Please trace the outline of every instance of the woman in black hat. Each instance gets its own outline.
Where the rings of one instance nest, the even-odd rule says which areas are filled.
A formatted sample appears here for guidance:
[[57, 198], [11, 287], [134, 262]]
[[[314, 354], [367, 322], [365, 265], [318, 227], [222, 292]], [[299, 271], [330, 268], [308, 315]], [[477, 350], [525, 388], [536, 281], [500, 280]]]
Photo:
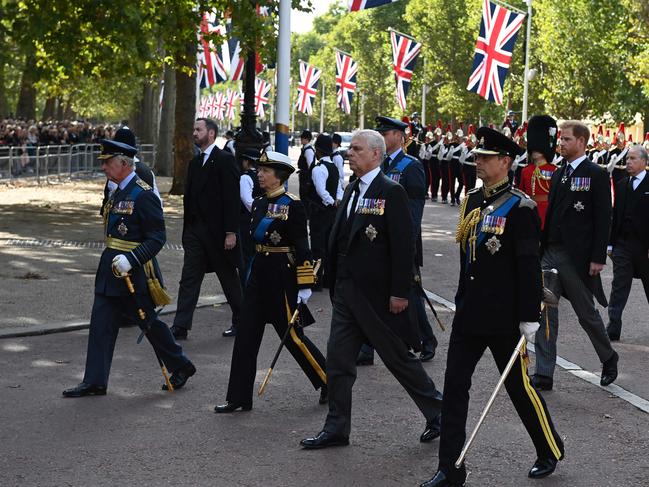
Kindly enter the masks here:
[[[295, 169], [287, 155], [270, 151], [262, 154], [258, 163], [258, 181], [266, 194], [254, 200], [252, 207], [252, 219], [249, 229], [255, 245], [255, 251], [246, 280], [242, 314], [234, 345], [226, 403], [215, 407], [216, 413], [230, 413], [240, 409], [249, 411], [252, 407], [253, 388], [257, 367], [257, 357], [266, 323], [271, 323], [280, 337], [284, 337], [288, 328], [288, 323], [299, 303], [307, 304], [314, 281], [314, 272], [307, 234], [306, 213], [302, 202], [295, 196], [286, 192], [284, 184]], [[316, 389], [321, 389], [320, 404], [326, 403], [327, 393], [324, 357], [317, 347], [305, 336], [300, 327], [290, 329], [285, 345]]]

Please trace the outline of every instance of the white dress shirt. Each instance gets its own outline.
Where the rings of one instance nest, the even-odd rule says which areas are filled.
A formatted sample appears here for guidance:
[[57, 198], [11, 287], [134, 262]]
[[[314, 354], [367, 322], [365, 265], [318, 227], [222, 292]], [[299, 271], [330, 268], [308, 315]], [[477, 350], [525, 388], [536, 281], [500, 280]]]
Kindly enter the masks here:
[[[335, 199], [330, 195], [326, 188], [326, 183], [329, 173], [325, 165], [320, 164], [312, 169], [312, 179], [317, 193], [325, 206], [330, 206], [334, 204], [336, 200], [341, 200], [343, 193], [342, 184], [339, 177], [337, 185]], [[327, 155], [319, 160], [322, 161], [332, 163], [331, 159]]]
[[339, 178], [341, 183], [341, 187], [345, 188], [344, 187], [344, 160], [341, 154], [337, 153], [332, 156], [332, 161], [336, 166], [337, 170], [338, 168]]
[[[307, 164], [308, 167], [310, 168], [313, 163], [315, 159], [315, 149], [314, 151], [312, 144], [308, 144], [304, 146], [304, 154]], [[309, 147], [313, 150], [307, 150], [307, 147]]]
[[202, 166], [204, 166], [210, 156], [212, 151], [216, 146], [216, 142], [214, 142], [203, 151], [203, 157]]
[[254, 183], [251, 177], [247, 174], [243, 174], [240, 178], [240, 197], [241, 201], [249, 212], [251, 211], [253, 200], [254, 200], [253, 195]]
[[646, 170], [643, 170], [645, 171], [641, 171], [638, 175], [635, 176], [636, 179], [632, 182], [633, 188], [633, 190], [634, 192], [643, 180], [644, 179], [646, 174]]

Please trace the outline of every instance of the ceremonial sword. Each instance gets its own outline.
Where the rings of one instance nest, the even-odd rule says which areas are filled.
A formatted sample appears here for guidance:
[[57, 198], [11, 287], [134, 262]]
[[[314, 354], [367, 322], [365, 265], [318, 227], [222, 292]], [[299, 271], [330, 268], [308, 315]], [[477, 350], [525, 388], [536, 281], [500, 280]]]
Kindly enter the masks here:
[[[146, 314], [140, 305], [139, 301], [135, 292], [135, 290], [129, 274], [127, 273], [123, 275], [116, 270], [114, 266], [112, 268], [113, 273], [116, 277], [124, 280], [137, 308], [137, 314], [142, 323], [141, 329], [143, 334], [147, 334], [149, 329], [146, 317]], [[158, 361], [160, 367], [167, 387], [170, 392], [174, 390], [174, 388], [171, 382], [165, 365], [154, 346], [153, 347], [154, 353]]]

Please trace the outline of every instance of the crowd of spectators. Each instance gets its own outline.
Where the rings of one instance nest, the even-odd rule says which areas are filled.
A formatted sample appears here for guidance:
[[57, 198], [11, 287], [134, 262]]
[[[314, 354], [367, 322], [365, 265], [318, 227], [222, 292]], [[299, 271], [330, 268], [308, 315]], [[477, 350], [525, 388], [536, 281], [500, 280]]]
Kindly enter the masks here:
[[88, 143], [96, 143], [102, 139], [112, 137], [116, 127], [108, 124], [95, 124], [85, 121], [71, 121], [67, 120], [59, 121], [44, 121], [4, 119], [0, 123], [0, 146], [8, 147], [12, 146], [21, 147], [25, 146], [30, 147], [42, 145], [70, 145]]
[[[12, 119], [5, 119], [0, 121], [0, 179], [8, 173], [9, 167], [14, 176], [34, 173], [35, 167], [35, 158], [38, 146], [69, 146], [65, 151], [77, 154], [76, 144], [83, 144], [98, 143], [102, 139], [112, 139], [119, 125], [103, 124], [94, 124], [87, 121], [67, 120], [59, 121], [51, 120], [43, 121]], [[50, 165], [56, 164], [56, 158], [48, 158], [44, 163]]]

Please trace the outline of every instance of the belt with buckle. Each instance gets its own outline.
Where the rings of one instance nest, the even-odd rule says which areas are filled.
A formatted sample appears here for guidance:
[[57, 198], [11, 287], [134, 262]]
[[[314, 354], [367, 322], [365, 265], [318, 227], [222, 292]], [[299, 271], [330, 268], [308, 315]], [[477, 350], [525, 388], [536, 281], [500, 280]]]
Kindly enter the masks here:
[[294, 251], [292, 247], [282, 246], [284, 247], [275, 247], [258, 244], [256, 244], [255, 247], [256, 252], [261, 253], [291, 253]]

